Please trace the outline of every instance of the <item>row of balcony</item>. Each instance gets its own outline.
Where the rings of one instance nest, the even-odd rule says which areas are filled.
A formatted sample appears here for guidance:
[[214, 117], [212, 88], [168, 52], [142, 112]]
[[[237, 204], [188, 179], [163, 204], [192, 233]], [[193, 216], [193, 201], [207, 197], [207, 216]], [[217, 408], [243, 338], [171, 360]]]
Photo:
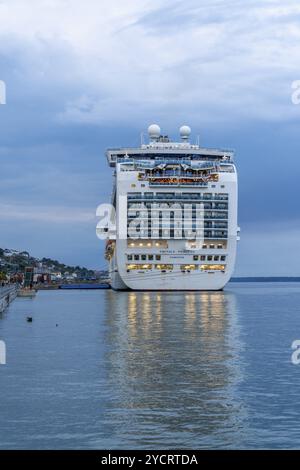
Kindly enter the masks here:
[[157, 205], [156, 203], [150, 204], [132, 204], [128, 205], [127, 210], [128, 214], [134, 214], [138, 213], [146, 215], [161, 214], [187, 214], [194, 213], [192, 214], [214, 213], [219, 214], [221, 213], [228, 214], [228, 209], [212, 208], [208, 208], [203, 205], [195, 204], [188, 204], [180, 205], [182, 204], [170, 205]]
[[228, 194], [208, 193], [157, 193], [155, 194], [151, 192], [147, 192], [143, 193], [128, 193], [126, 197], [130, 200], [178, 200], [209, 200], [221, 200], [228, 201]]
[[141, 211], [137, 213], [136, 212], [132, 213], [128, 212], [127, 216], [128, 220], [133, 220], [137, 218], [142, 219], [157, 220], [161, 220], [169, 215], [171, 220], [186, 219], [190, 219], [195, 218], [207, 220], [228, 220], [228, 214], [220, 212], [216, 213], [195, 211], [187, 211], [182, 213], [182, 218], [180, 212], [172, 214], [172, 212], [167, 212], [163, 218], [163, 214], [158, 211], [153, 211], [149, 213], [146, 211]]
[[[146, 208], [150, 210], [159, 210], [164, 211], [177, 210], [182, 210], [184, 209], [189, 210], [193, 209], [194, 210], [212, 209], [219, 210], [228, 210], [228, 203], [214, 202], [192, 203], [188, 203], [184, 204], [180, 203], [169, 204], [165, 203], [157, 203], [153, 202], [153, 203], [146, 202], [141, 204], [137, 203], [128, 203], [128, 210], [133, 209], [133, 210], [144, 209]], [[173, 207], [176, 205], [177, 207]]]
[[[198, 227], [199, 229], [203, 228], [226, 229], [229, 227], [227, 221], [222, 222], [222, 223], [214, 221], [201, 221], [196, 222], [195, 219], [185, 219], [184, 221], [178, 220], [180, 221], [175, 221], [153, 220], [149, 221], [145, 220], [140, 220], [140, 218], [138, 222], [140, 227], [158, 228], [163, 227], [170, 228], [193, 227]], [[131, 223], [136, 219], [128, 219], [127, 227], [131, 226]]]
[[131, 233], [131, 230], [128, 231], [128, 237], [131, 238], [138, 236], [142, 238], [164, 238], [168, 239], [177, 238], [193, 238], [202, 239], [204, 238], [208, 240], [222, 240], [228, 238], [227, 231], [206, 231], [186, 228], [185, 230], [179, 229], [157, 229], [153, 228], [150, 230], [144, 229], [138, 230], [134, 233]]

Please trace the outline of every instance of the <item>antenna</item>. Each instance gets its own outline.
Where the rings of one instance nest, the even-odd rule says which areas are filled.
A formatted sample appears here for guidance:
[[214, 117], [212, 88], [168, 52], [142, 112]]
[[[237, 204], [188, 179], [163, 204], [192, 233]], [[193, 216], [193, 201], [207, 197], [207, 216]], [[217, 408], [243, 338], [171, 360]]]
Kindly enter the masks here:
[[200, 135], [198, 134], [197, 133], [196, 144], [199, 148], [200, 146]]

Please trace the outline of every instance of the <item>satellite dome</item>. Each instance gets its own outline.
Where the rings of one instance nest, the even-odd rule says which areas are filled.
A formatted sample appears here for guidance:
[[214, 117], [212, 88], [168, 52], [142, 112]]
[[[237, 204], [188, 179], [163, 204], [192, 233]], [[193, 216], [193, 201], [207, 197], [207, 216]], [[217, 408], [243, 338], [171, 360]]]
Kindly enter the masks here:
[[159, 138], [161, 134], [161, 130], [159, 126], [156, 124], [151, 124], [148, 128], [148, 132], [150, 139], [151, 139], [155, 140]]
[[180, 133], [181, 138], [184, 140], [188, 140], [190, 136], [191, 132], [191, 128], [189, 126], [185, 125], [181, 126], [179, 131]]

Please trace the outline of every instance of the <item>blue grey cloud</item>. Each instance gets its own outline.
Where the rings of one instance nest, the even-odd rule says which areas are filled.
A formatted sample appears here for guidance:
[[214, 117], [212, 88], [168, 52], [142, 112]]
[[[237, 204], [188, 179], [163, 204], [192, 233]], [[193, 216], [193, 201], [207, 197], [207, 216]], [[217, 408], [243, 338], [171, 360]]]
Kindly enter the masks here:
[[[139, 133], [146, 129], [149, 123], [158, 121], [165, 132], [176, 137], [178, 127], [184, 122], [190, 124], [204, 146], [236, 148], [239, 173], [239, 216], [242, 229], [241, 255], [237, 273], [256, 273], [255, 266], [247, 265], [247, 256], [265, 261], [257, 270], [261, 275], [265, 265], [280, 275], [283, 268], [266, 248], [269, 233], [274, 246], [283, 250], [295, 237], [296, 227], [292, 235], [289, 226], [298, 227], [299, 218], [298, 203], [299, 147], [298, 130], [300, 118], [300, 107], [291, 104], [291, 82], [299, 78], [299, 23], [300, 7], [297, 1], [288, 0], [283, 4], [276, 0], [243, 2], [238, 0], [226, 1], [172, 1], [116, 0], [104, 11], [99, 1], [89, 0], [87, 6], [78, 0], [50, 1], [46, 2], [9, 0], [0, 4], [2, 23], [0, 35], [0, 78], [7, 84], [7, 104], [0, 107], [1, 138], [0, 143], [0, 245], [31, 250], [37, 256], [47, 255], [96, 267], [102, 265], [101, 242], [95, 237], [95, 222], [93, 215], [98, 204], [109, 200], [111, 188], [111, 172], [106, 163], [104, 152], [106, 147], [122, 145], [139, 145]], [[282, 220], [282, 227], [278, 234], [275, 223]], [[292, 274], [297, 274], [297, 263], [293, 263]]]

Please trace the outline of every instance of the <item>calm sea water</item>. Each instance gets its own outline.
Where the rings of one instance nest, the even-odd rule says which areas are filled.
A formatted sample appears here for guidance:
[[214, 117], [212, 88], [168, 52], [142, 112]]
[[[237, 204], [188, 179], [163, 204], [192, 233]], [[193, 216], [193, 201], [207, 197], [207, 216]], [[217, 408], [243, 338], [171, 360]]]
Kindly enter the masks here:
[[[17, 298], [0, 318], [0, 339], [5, 340], [7, 348], [7, 365], [0, 367], [0, 449], [84, 449], [215, 448], [300, 448], [300, 367], [291, 364], [291, 343], [300, 337], [300, 284], [251, 284], [230, 284], [224, 292], [206, 293], [145, 293], [102, 291], [40, 291], [35, 300]], [[33, 316], [33, 323], [25, 322], [28, 315]]]

